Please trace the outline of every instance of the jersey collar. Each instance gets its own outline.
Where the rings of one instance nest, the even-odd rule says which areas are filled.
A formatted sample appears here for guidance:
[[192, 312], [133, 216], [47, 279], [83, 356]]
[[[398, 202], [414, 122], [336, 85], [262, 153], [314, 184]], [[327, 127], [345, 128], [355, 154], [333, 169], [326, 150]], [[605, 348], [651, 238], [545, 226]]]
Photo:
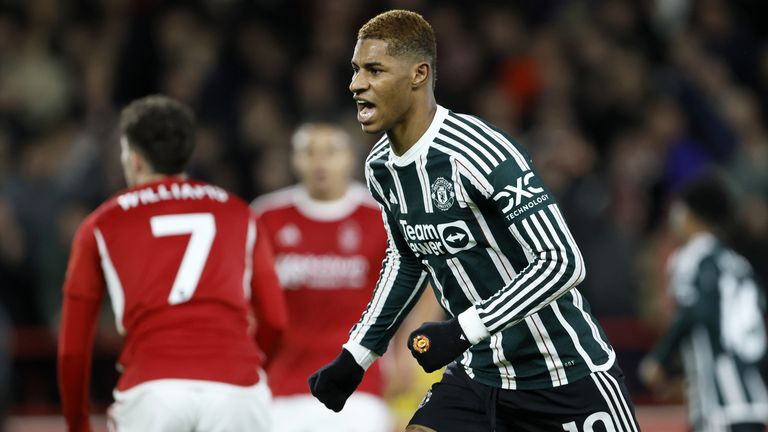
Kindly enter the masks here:
[[403, 155], [399, 156], [390, 151], [390, 155], [389, 159], [394, 165], [401, 166], [407, 165], [414, 161], [420, 154], [427, 151], [430, 145], [438, 133], [444, 121], [448, 114], [448, 110], [440, 105], [437, 105], [437, 110], [430, 125], [426, 131], [412, 147], [406, 151]]
[[718, 242], [717, 238], [712, 233], [706, 232], [702, 232], [695, 235], [673, 253], [667, 263], [667, 269], [670, 274], [675, 274], [675, 267], [697, 265], [701, 257], [713, 249]]
[[344, 196], [336, 200], [330, 201], [321, 201], [311, 198], [304, 187], [298, 187], [295, 197], [295, 204], [300, 213], [311, 219], [328, 222], [340, 220], [352, 214], [361, 202], [363, 197], [362, 193], [368, 193], [366, 189], [357, 182], [353, 182], [348, 188]]
[[717, 242], [717, 238], [711, 233], [706, 231], [701, 232], [696, 234], [684, 245], [683, 249], [687, 251], [692, 250], [707, 250], [712, 248]]

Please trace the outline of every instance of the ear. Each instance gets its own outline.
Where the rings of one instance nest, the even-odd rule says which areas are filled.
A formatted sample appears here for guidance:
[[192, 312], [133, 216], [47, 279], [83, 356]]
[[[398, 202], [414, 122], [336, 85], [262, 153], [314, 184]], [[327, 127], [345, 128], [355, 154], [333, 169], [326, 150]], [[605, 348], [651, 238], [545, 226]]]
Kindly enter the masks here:
[[431, 81], [431, 65], [427, 62], [419, 62], [414, 65], [412, 73], [412, 87], [415, 89], [427, 84]]
[[128, 162], [133, 172], [138, 173], [143, 173], [147, 171], [149, 167], [148, 163], [144, 157], [140, 152], [135, 150], [130, 150], [128, 157]]
[[298, 177], [300, 177], [301, 170], [302, 166], [301, 167], [302, 162], [301, 160], [302, 156], [299, 151], [298, 151], [294, 149], [292, 154], [291, 157], [291, 164], [293, 171], [294, 174]]

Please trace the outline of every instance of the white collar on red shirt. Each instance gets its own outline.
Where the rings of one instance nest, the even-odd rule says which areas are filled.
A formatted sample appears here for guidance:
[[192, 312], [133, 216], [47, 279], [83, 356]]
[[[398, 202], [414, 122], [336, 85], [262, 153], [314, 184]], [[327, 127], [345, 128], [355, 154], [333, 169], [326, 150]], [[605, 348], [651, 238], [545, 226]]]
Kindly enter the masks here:
[[322, 221], [334, 221], [342, 219], [353, 213], [368, 193], [367, 189], [361, 184], [357, 182], [352, 182], [346, 192], [341, 198], [331, 201], [322, 201], [316, 200], [310, 197], [305, 188], [298, 186], [295, 195], [295, 205], [300, 212], [309, 218]]

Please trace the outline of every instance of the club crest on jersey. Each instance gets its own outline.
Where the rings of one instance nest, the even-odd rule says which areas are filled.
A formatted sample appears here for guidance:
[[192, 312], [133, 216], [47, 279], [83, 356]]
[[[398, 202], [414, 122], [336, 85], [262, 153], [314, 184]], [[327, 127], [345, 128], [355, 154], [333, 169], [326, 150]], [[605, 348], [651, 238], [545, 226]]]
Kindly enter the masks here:
[[301, 241], [301, 232], [297, 226], [293, 224], [287, 224], [278, 231], [277, 236], [277, 240], [282, 246], [291, 247], [298, 245]]
[[359, 225], [353, 221], [348, 221], [339, 227], [338, 238], [338, 243], [339, 247], [343, 252], [348, 253], [356, 251], [360, 246], [362, 238], [362, 231]]
[[431, 196], [433, 201], [438, 208], [443, 211], [450, 209], [454, 202], [455, 194], [453, 188], [453, 184], [444, 178], [439, 176], [433, 183], [431, 187]]

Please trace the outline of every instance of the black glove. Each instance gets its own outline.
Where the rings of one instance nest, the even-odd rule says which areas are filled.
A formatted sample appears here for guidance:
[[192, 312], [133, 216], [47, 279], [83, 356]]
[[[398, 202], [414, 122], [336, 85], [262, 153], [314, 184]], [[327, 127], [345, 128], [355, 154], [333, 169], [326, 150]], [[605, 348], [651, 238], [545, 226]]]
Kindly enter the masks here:
[[425, 371], [429, 373], [439, 369], [453, 361], [471, 346], [463, 332], [457, 317], [446, 321], [424, 323], [416, 330], [412, 332], [408, 340], [408, 347], [415, 358]]
[[326, 365], [309, 377], [308, 383], [312, 394], [328, 408], [336, 412], [340, 412], [349, 396], [353, 393], [362, 380], [365, 371], [356, 361], [350, 352], [343, 348], [342, 351], [337, 358], [330, 363]]

